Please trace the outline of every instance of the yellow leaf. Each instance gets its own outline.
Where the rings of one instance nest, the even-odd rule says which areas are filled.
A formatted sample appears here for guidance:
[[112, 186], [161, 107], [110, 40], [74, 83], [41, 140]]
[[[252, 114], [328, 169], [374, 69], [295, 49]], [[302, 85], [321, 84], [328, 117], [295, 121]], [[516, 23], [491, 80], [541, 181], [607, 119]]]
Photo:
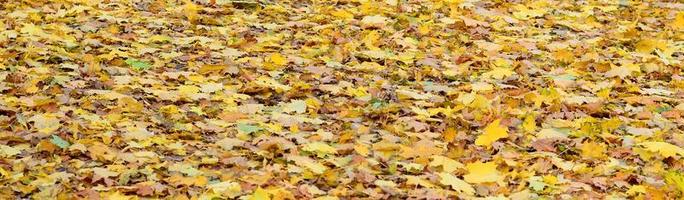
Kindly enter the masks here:
[[363, 63], [356, 65], [353, 68], [360, 71], [369, 72], [376, 72], [381, 71], [385, 69], [385, 66], [383, 66], [375, 62], [363, 62]]
[[107, 195], [103, 195], [108, 198], [105, 199], [112, 200], [129, 200], [134, 199], [133, 196], [129, 196], [122, 194], [118, 191], [115, 192]]
[[582, 144], [581, 149], [582, 153], [581, 153], [583, 157], [588, 158], [601, 158], [606, 157], [605, 152], [606, 152], [606, 148], [605, 144], [601, 144], [593, 142], [587, 142]]
[[401, 89], [397, 89], [396, 91], [397, 95], [400, 100], [409, 99], [422, 100], [426, 100], [430, 98], [430, 96], [425, 94], [421, 94], [413, 90]]
[[351, 13], [344, 10], [339, 10], [332, 12], [331, 15], [337, 17], [341, 19], [353, 19], [354, 17], [355, 16]]
[[132, 127], [128, 127], [123, 135], [125, 140], [143, 140], [153, 136], [155, 134], [149, 131], [144, 127], [139, 127], [136, 126]]
[[361, 97], [370, 96], [368, 92], [366, 87], [360, 86], [362, 87], [348, 87], [345, 92], [351, 96], [358, 97], [360, 98]]
[[224, 87], [224, 85], [220, 83], [219, 83], [208, 82], [201, 85], [200, 86], [200, 90], [204, 93], [210, 93], [222, 90]]
[[513, 12], [513, 16], [518, 19], [525, 20], [532, 18], [545, 16], [544, 15], [547, 13], [546, 9], [542, 8], [531, 9], [526, 6], [521, 4], [522, 5], [515, 6], [515, 7], [518, 11]]
[[568, 136], [567, 134], [560, 131], [556, 129], [552, 128], [545, 128], [541, 130], [536, 134], [537, 138], [537, 139], [554, 138], [567, 138]]
[[453, 142], [457, 134], [457, 133], [454, 127], [449, 127], [444, 131], [443, 135], [443, 139], [444, 137], [445, 142]]
[[275, 54], [271, 54], [270, 59], [270, 61], [274, 64], [278, 66], [282, 66], [286, 64], [287, 64], [287, 59], [285, 57], [278, 53], [273, 53]]
[[368, 49], [372, 50], [376, 50], [380, 49], [376, 46], [376, 44], [379, 40], [381, 37], [381, 35], [375, 30], [368, 32], [364, 38], [363, 39], [364, 44]]
[[15, 155], [19, 154], [22, 152], [18, 149], [10, 146], [0, 144], [0, 156], [5, 157], [11, 157]]
[[673, 29], [678, 30], [684, 30], [684, 11], [680, 11], [676, 16], [674, 20], [671, 25]]
[[673, 170], [666, 173], [664, 177], [666, 182], [667, 183], [676, 187], [680, 192], [684, 192], [684, 175], [683, 175], [679, 172]]
[[426, 158], [433, 155], [437, 154], [441, 154], [443, 151], [443, 149], [438, 147], [432, 140], [424, 139], [423, 140], [416, 142], [413, 146], [404, 148], [403, 147], [401, 156], [408, 158], [413, 157], [424, 157]]
[[360, 155], [364, 156], [368, 156], [370, 152], [369, 148], [366, 145], [362, 144], [357, 144], [354, 146], [354, 150]]
[[444, 172], [450, 173], [456, 170], [464, 167], [465, 166], [461, 163], [450, 158], [438, 155], [434, 155], [433, 157], [432, 155], [432, 161], [428, 164], [433, 167], [440, 166], [442, 166]]
[[512, 75], [516, 73], [515, 72], [508, 68], [500, 67], [496, 67], [490, 71], [483, 74], [482, 75], [483, 78], [487, 78], [502, 79], [504, 78]]
[[144, 106], [143, 104], [139, 102], [135, 99], [131, 97], [127, 96], [128, 97], [120, 98], [118, 99], [118, 103], [122, 108], [122, 110], [134, 113], [140, 112], [143, 110]]
[[395, 188], [397, 184], [391, 181], [381, 180], [377, 180], [373, 183], [377, 186], [389, 188]]
[[663, 142], [643, 142], [638, 144], [639, 146], [643, 146], [646, 150], [653, 152], [657, 152], [658, 153], [664, 157], [672, 157], [678, 154], [681, 156], [684, 156], [684, 149], [682, 149], [682, 148], [669, 143]]
[[190, 95], [197, 94], [200, 90], [200, 88], [196, 86], [190, 85], [181, 85], [183, 86], [179, 86], [178, 89], [179, 94], [187, 97], [188, 96], [192, 96]]
[[248, 200], [270, 200], [271, 198], [268, 192], [260, 187], [256, 189], [253, 194], [249, 196]]
[[321, 142], [312, 142], [314, 143], [309, 143], [305, 145], [302, 149], [305, 151], [313, 152], [317, 154], [318, 157], [324, 157], [325, 155], [336, 154], [337, 150], [333, 147], [325, 143]]
[[166, 35], [154, 35], [148, 38], [149, 43], [150, 42], [169, 42], [173, 39], [172, 38]]
[[553, 53], [554, 58], [559, 61], [564, 62], [571, 62], [574, 60], [574, 56], [572, 52], [566, 49], [562, 49]]
[[387, 18], [382, 16], [374, 15], [376, 16], [366, 16], [361, 20], [361, 24], [365, 27], [374, 27], [381, 28], [385, 27], [385, 26], [387, 22]]
[[294, 161], [296, 165], [302, 166], [307, 168], [316, 174], [321, 174], [327, 170], [327, 169], [328, 168], [323, 165], [308, 157], [300, 156], [288, 156], [288, 160]]
[[440, 178], [440, 183], [444, 185], [449, 185], [453, 189], [461, 193], [463, 193], [469, 195], [473, 195], [475, 192], [474, 188], [471, 185], [464, 181], [449, 173], [444, 172], [437, 174]]
[[625, 192], [629, 195], [646, 194], [646, 188], [642, 185], [634, 185], [632, 186]]
[[20, 30], [21, 33], [32, 35], [41, 35], [44, 33], [40, 26], [37, 26], [33, 24], [24, 24], [24, 25]]
[[106, 168], [96, 167], [94, 169], [93, 167], [93, 172], [96, 177], [106, 178], [111, 177], [115, 177], [119, 175], [119, 173], [118, 172], [114, 172]]
[[532, 132], [536, 130], [536, 116], [534, 115], [527, 115], [524, 120], [523, 124], [522, 125], [523, 129], [528, 132]]
[[193, 23], [197, 20], [198, 16], [198, 12], [200, 9], [199, 7], [190, 0], [184, 0], [185, 4], [183, 7], [183, 13], [189, 21]]
[[339, 198], [335, 196], [319, 196], [321, 197], [317, 197], [311, 200], [339, 200]]
[[496, 163], [492, 162], [483, 163], [478, 161], [474, 163], [470, 163], [465, 166], [469, 174], [464, 175], [464, 180], [470, 183], [477, 183], [498, 182], [502, 182], [503, 178], [500, 173], [496, 168]]
[[508, 137], [508, 135], [507, 128], [500, 125], [500, 119], [497, 119], [485, 127], [484, 132], [484, 133], [477, 138], [475, 142], [476, 145], [490, 147], [492, 143], [502, 138], [504, 138]]
[[378, 48], [374, 48], [374, 49], [362, 51], [360, 51], [360, 53], [373, 59], [385, 59], [391, 57], [389, 56], [393, 56], [392, 54]]
[[433, 188], [437, 187], [437, 186], [430, 182], [417, 176], [405, 175], [404, 177], [407, 179], [406, 184], [411, 185], [419, 185], [428, 188]]
[[208, 185], [207, 187], [211, 190], [226, 197], [233, 198], [234, 198], [239, 195], [242, 189], [239, 183], [228, 181], [223, 181], [225, 182], [221, 182]]
[[620, 66], [611, 66], [611, 69], [607, 72], [606, 73], [606, 77], [616, 77], [624, 78], [631, 75], [634, 72], [640, 72], [641, 70], [640, 66], [636, 64], [630, 63], [622, 63], [622, 65]]
[[37, 128], [39, 133], [48, 134], [49, 134], [57, 130], [61, 127], [60, 120], [53, 114], [48, 114], [50, 113], [46, 114], [42, 114], [36, 115], [30, 118], [29, 121], [33, 121], [34, 123], [34, 127]]
[[644, 39], [642, 40], [641, 40], [635, 44], [635, 48], [636, 52], [640, 53], [644, 53], [646, 54], [650, 53], [656, 49], [656, 48], [665, 49], [667, 48], [667, 43], [654, 39]]
[[259, 85], [272, 88], [273, 89], [277, 91], [275, 92], [280, 92], [287, 91], [293, 88], [289, 87], [291, 86], [281, 84], [281, 83], [269, 77], [265, 76], [261, 76], [254, 81], [257, 85]]
[[426, 35], [430, 32], [431, 28], [431, 24], [421, 24], [418, 28], [418, 32], [422, 35]]
[[301, 114], [305, 112], [306, 112], [307, 106], [306, 102], [303, 100], [293, 100], [289, 103], [285, 104], [284, 108], [283, 106], [283, 111], [287, 113], [296, 113]]
[[201, 66], [197, 72], [197, 73], [202, 74], [208, 74], [221, 72], [222, 70], [226, 68], [226, 66], [224, 65], [204, 65], [202, 66]]
[[472, 91], [476, 92], [485, 91], [489, 91], [494, 89], [492, 85], [488, 83], [484, 82], [477, 82], [472, 84], [471, 83], [471, 87]]

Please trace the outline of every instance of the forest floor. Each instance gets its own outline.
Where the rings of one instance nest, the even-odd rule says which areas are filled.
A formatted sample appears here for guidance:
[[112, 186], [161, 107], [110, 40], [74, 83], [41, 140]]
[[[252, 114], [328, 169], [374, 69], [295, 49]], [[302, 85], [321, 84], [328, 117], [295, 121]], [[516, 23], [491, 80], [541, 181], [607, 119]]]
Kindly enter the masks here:
[[254, 199], [521, 199], [679, 199], [684, 192], [684, 62], [684, 3], [621, 0], [577, 1], [384, 0], [380, 1], [356, 0], [259, 0], [18, 0], [2, 2], [0, 13], [0, 189], [1, 199]]

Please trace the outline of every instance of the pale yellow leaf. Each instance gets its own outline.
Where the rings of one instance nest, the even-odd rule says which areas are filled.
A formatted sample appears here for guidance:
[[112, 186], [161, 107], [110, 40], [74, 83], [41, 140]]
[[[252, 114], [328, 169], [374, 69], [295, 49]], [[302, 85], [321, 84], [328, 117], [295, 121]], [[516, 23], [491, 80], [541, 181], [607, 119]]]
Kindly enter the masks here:
[[475, 190], [471, 185], [455, 176], [449, 173], [443, 172], [442, 172], [437, 175], [440, 177], [440, 182], [441, 184], [451, 186], [451, 188], [461, 193], [463, 193], [469, 195], [473, 195], [475, 192]]

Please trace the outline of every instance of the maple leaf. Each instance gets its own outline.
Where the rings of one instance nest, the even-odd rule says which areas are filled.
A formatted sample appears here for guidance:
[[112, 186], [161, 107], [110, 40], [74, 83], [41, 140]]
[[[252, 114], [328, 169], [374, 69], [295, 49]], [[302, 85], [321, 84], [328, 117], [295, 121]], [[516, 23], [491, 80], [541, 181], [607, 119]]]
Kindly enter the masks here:
[[502, 79], [504, 78], [512, 75], [516, 73], [510, 69], [502, 67], [495, 67], [490, 71], [482, 74], [483, 77], [486, 78]]
[[672, 22], [671, 25], [673, 29], [678, 30], [684, 30], [684, 11], [680, 12], [678, 12], [675, 18]]
[[62, 126], [59, 119], [54, 115], [52, 114], [41, 114], [33, 116], [29, 120], [29, 121], [33, 121], [35, 126], [38, 130], [39, 133], [48, 134], [49, 134], [57, 130]]
[[652, 39], [645, 39], [641, 40], [635, 44], [635, 48], [636, 52], [641, 53], [650, 53], [654, 51], [657, 48], [665, 49], [666, 45], [664, 42], [658, 40]]
[[197, 72], [201, 74], [214, 74], [218, 73], [227, 68], [227, 66], [221, 65], [202, 65], [198, 70]]
[[21, 153], [21, 151], [20, 150], [10, 146], [0, 144], [0, 155], [2, 155], [4, 157], [11, 157]]
[[24, 25], [20, 30], [21, 33], [33, 35], [40, 35], [44, 34], [44, 32], [42, 28], [33, 24], [24, 24]]
[[588, 143], [583, 143], [581, 147], [582, 155], [583, 157], [588, 158], [601, 158], [605, 157], [606, 150], [606, 146], [602, 144], [591, 142], [586, 142]]
[[108, 200], [130, 200], [134, 198], [134, 196], [130, 196], [122, 194], [118, 191], [117, 191], [110, 194], [106, 195]]
[[184, 4], [182, 8], [183, 9], [183, 13], [186, 17], [187, 19], [193, 23], [197, 21], [198, 17], [198, 12], [200, 9], [200, 7], [192, 2], [192, 0], [183, 0]]
[[500, 125], [500, 119], [497, 119], [492, 122], [485, 127], [484, 132], [484, 133], [479, 136], [478, 137], [475, 142], [476, 145], [491, 147], [491, 144], [499, 139], [508, 137], [508, 130], [507, 128]]
[[430, 140], [423, 140], [416, 142], [411, 148], [407, 147], [402, 149], [402, 156], [409, 158], [412, 157], [429, 157], [435, 154], [439, 154], [444, 151], [442, 148], [436, 147], [436, 145]]
[[207, 187], [211, 190], [225, 197], [231, 198], [235, 198], [236, 197], [241, 193], [242, 189], [240, 185], [238, 183], [229, 181], [225, 181], [221, 182], [210, 184]]
[[449, 173], [450, 173], [458, 169], [460, 169], [464, 167], [465, 166], [461, 163], [450, 158], [442, 156], [437, 155], [433, 155], [435, 156], [431, 156], [432, 160], [429, 164], [431, 166], [442, 166], [444, 172]]
[[472, 195], [475, 193], [475, 189], [469, 184], [453, 175], [446, 172], [443, 172], [438, 174], [440, 178], [440, 183], [442, 184], [451, 186], [451, 188], [462, 193], [464, 193], [468, 195]]
[[342, 19], [353, 19], [354, 17], [355, 16], [351, 13], [347, 11], [343, 10], [339, 10], [332, 12], [331, 15]]
[[92, 169], [94, 174], [93, 181], [97, 181], [104, 178], [114, 177], [119, 175], [121, 173], [115, 172], [114, 172], [106, 168], [103, 168], [97, 167]]
[[368, 27], [373, 27], [382, 28], [386, 26], [388, 18], [384, 17], [385, 16], [374, 15], [372, 16], [366, 16], [362, 18], [361, 22], [363, 26]]
[[575, 4], [540, 0], [522, 2], [466, 0], [412, 1], [386, 0], [377, 1], [165, 0], [142, 1], [108, 0], [106, 4], [81, 0], [77, 1], [4, 1], [0, 37], [0, 148], [2, 186], [1, 199], [190, 199], [402, 199], [556, 199], [571, 195], [601, 199], [679, 199], [684, 193], [684, 177], [678, 170], [684, 158], [684, 134], [678, 129], [684, 115], [681, 91], [684, 81], [681, 72], [684, 31], [684, 5], [676, 1], [604, 1]]
[[606, 77], [617, 77], [624, 78], [631, 75], [634, 72], [640, 72], [641, 70], [639, 66], [635, 64], [629, 63], [618, 67], [616, 66], [611, 67], [611, 69], [607, 72], [606, 73]]
[[682, 193], [684, 193], [684, 175], [681, 174], [681, 172], [674, 171], [670, 171], [665, 174], [665, 180], [668, 184], [673, 185]]
[[497, 182], [499, 183], [503, 181], [503, 177], [497, 169], [496, 170], [497, 165], [493, 162], [489, 162], [483, 163], [478, 161], [478, 162], [471, 163], [467, 163], [465, 167], [469, 173], [463, 176], [465, 181], [471, 183], [478, 183]]
[[284, 107], [283, 111], [289, 113], [293, 113], [291, 112], [302, 114], [300, 113], [304, 113], [306, 111], [307, 105], [305, 101], [303, 100], [293, 100]]
[[298, 165], [304, 166], [313, 172], [317, 174], [321, 174], [327, 170], [328, 168], [321, 164], [307, 157], [299, 156], [293, 156], [288, 156], [288, 160], [292, 160], [293, 161]]
[[318, 157], [324, 157], [325, 155], [336, 154], [337, 150], [331, 146], [327, 144], [320, 142], [312, 142], [314, 143], [309, 143], [305, 145], [302, 149], [303, 150], [316, 153]]
[[281, 66], [286, 64], [287, 62], [286, 58], [280, 54], [279, 53], [275, 53], [270, 56], [270, 61], [274, 63], [276, 65]]
[[659, 153], [661, 156], [666, 157], [672, 157], [677, 155], [684, 156], [684, 149], [682, 148], [669, 143], [663, 142], [644, 142], [636, 144], [639, 146], [643, 146], [646, 150]]

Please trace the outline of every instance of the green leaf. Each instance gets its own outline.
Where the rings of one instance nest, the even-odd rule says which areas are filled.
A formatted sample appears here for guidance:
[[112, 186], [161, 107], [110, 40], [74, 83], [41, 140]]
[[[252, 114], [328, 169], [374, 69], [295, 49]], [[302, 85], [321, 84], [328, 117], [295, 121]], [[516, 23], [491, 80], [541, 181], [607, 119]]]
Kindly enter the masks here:
[[151, 68], [151, 64], [150, 64], [146, 62], [131, 58], [128, 58], [125, 62], [134, 69], [137, 70], [145, 70]]
[[247, 124], [243, 123], [241, 123], [237, 125], [237, 127], [239, 131], [244, 133], [249, 134], [262, 130], [263, 129], [257, 126]]
[[52, 135], [52, 139], [50, 141], [57, 146], [63, 149], [64, 149], [70, 146], [70, 143], [67, 141], [56, 135]]

